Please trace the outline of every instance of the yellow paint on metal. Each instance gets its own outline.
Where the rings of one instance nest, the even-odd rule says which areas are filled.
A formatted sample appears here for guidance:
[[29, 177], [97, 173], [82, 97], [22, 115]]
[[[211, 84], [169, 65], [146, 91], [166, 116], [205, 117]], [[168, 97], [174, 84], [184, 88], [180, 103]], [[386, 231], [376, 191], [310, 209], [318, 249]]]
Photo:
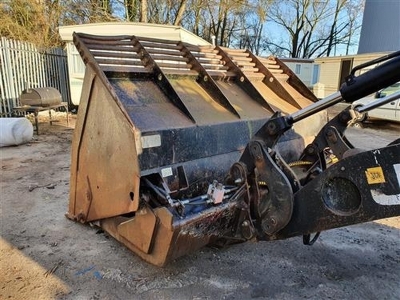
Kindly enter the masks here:
[[379, 165], [378, 167], [368, 168], [365, 172], [367, 179], [368, 184], [373, 184], [384, 183], [386, 182], [385, 179], [382, 168]]

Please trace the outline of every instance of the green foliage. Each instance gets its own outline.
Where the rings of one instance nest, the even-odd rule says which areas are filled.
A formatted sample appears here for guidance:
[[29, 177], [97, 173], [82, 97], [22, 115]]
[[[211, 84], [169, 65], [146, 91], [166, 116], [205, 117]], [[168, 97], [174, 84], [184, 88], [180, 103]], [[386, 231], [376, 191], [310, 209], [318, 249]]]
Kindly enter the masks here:
[[1, 35], [10, 38], [31, 41], [37, 40], [37, 33], [43, 30], [43, 27], [46, 27], [46, 21], [43, 17], [43, 6], [32, 1], [26, 0], [15, 0], [7, 2], [3, 2], [0, 7], [0, 19], [2, 20], [0, 23], [0, 31]]

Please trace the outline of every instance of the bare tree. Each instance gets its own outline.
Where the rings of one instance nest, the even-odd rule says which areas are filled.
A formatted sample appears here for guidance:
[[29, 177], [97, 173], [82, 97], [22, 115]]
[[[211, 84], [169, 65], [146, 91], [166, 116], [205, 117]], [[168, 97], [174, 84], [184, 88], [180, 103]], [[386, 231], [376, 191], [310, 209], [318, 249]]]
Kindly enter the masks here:
[[73, 24], [80, 24], [100, 22], [114, 21], [117, 19], [113, 15], [113, 2], [110, 0], [69, 0], [63, 2], [68, 3], [68, 7], [64, 17], [65, 17], [66, 23]]
[[250, 18], [246, 18], [246, 15], [250, 17], [251, 14], [254, 14], [258, 1], [234, 0], [209, 1], [201, 0], [189, 0], [187, 3], [187, 9], [182, 19], [182, 26], [209, 41], [211, 41], [211, 37], [215, 35], [217, 44], [223, 46], [228, 46], [233, 44], [237, 44], [243, 31], [244, 26], [249, 26], [251, 25], [246, 23]]
[[345, 7], [345, 13], [348, 17], [348, 36], [347, 40], [345, 44], [346, 45], [346, 49], [345, 54], [348, 55], [350, 50], [350, 47], [355, 45], [358, 44], [358, 40], [354, 42], [354, 38], [357, 38], [357, 34], [358, 35], [361, 28], [361, 24], [362, 20], [361, 16], [364, 10], [365, 1], [353, 0], [352, 1], [348, 1]]
[[186, 9], [187, 0], [181, 0], [179, 4], [179, 7], [175, 17], [174, 23], [173, 24], [177, 26], [181, 24], [184, 13]]
[[359, 27], [363, 0], [267, 0], [261, 1], [247, 0], [59, 0], [14, 0], [0, 3], [0, 33], [4, 36], [31, 41], [45, 45], [53, 45], [60, 44], [57, 27], [61, 25], [67, 25], [120, 20], [179, 25], [209, 41], [214, 35], [218, 45], [246, 48], [259, 55], [268, 52], [282, 56], [301, 57], [305, 58], [335, 54], [338, 47], [344, 48], [347, 54], [354, 41]]
[[274, 1], [268, 13], [268, 17], [269, 25], [279, 26], [276, 30], [284, 34], [281, 41], [273, 37], [268, 39], [269, 46], [268, 47], [270, 51], [284, 53], [291, 57], [299, 57], [306, 58], [325, 55], [330, 55], [336, 46], [346, 44], [349, 39], [349, 35], [353, 34], [357, 27], [352, 25], [346, 12], [346, 7], [357, 5], [363, 0], [330, 0], [322, 1], [300, 0], [288, 0], [284, 1]]
[[240, 15], [242, 19], [241, 26], [241, 31], [239, 37], [237, 38], [237, 42], [233, 43], [233, 46], [237, 46], [239, 48], [244, 48], [248, 49], [257, 55], [259, 55], [267, 49], [264, 36], [264, 26], [266, 18], [266, 12], [269, 7], [269, 3], [272, 1], [260, 1], [254, 3], [252, 9], [246, 10], [241, 12]]
[[184, 24], [181, 24], [186, 28], [190, 30], [195, 34], [199, 36], [202, 36], [203, 29], [202, 26], [202, 20], [204, 17], [204, 12], [206, 9], [206, 1], [202, 0], [188, 0], [187, 5], [188, 9], [185, 12], [182, 18], [184, 20]]
[[140, 22], [148, 23], [146, 22], [148, 22], [147, 13], [148, 15], [148, 4], [147, 0], [141, 0], [141, 5]]
[[136, 21], [139, 14], [139, 0], [124, 0], [125, 20], [128, 21]]

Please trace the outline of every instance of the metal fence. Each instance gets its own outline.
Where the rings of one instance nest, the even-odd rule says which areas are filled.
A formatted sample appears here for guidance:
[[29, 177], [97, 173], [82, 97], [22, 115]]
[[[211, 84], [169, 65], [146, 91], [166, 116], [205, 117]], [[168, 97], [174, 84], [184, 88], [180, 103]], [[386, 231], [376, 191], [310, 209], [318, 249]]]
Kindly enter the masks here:
[[14, 107], [19, 106], [19, 96], [24, 89], [42, 87], [53, 87], [59, 90], [65, 102], [71, 103], [67, 62], [67, 57], [65, 51], [59, 48], [42, 51], [39, 51], [33, 44], [9, 39], [1, 37], [0, 44], [0, 117], [4, 117], [11, 116]]

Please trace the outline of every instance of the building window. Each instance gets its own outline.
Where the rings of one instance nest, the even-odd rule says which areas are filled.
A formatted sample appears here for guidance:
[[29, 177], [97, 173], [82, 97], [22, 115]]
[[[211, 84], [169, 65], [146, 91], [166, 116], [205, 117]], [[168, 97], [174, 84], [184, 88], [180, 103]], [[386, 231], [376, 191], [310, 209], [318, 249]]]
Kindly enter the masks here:
[[315, 65], [313, 66], [312, 83], [310, 84], [314, 85], [315, 84], [319, 81], [320, 67], [319, 65]]
[[69, 60], [70, 72], [73, 74], [69, 74], [73, 77], [83, 78], [85, 71], [85, 66], [79, 53], [75, 47], [71, 42], [69, 45], [69, 56], [70, 62]]
[[301, 72], [301, 64], [296, 64], [295, 68], [295, 72], [296, 74], [300, 74]]

